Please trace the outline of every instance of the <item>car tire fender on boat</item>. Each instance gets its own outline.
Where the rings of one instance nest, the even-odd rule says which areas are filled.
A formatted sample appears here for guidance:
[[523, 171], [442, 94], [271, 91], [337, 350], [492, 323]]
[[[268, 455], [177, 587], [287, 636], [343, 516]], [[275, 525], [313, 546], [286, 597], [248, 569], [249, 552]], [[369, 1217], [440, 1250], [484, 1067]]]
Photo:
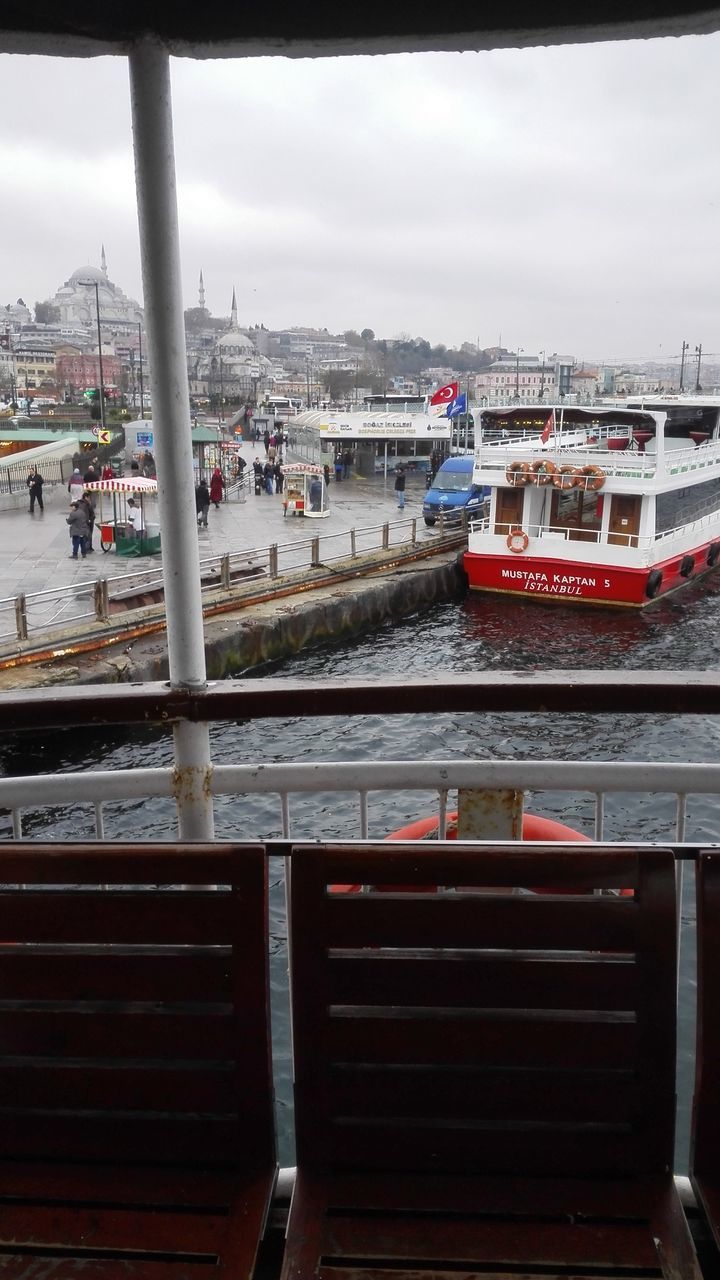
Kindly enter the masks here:
[[661, 570], [657, 569], [650, 570], [646, 584], [645, 593], [648, 598], [652, 599], [658, 594], [663, 580], [663, 574]]
[[694, 556], [687, 554], [689, 555], [684, 556], [679, 567], [679, 575], [685, 578], [689, 578], [693, 573], [695, 566], [695, 561]]
[[530, 464], [526, 462], [514, 461], [508, 465], [506, 472], [506, 479], [509, 484], [514, 487], [520, 487], [528, 484], [532, 480], [532, 476]]
[[506, 544], [511, 551], [517, 554], [524, 552], [527, 548], [529, 543], [529, 538], [526, 532], [520, 528], [514, 528], [509, 531], [506, 541]]
[[720, 558], [720, 542], [717, 542], [710, 545], [707, 552], [707, 562], [708, 566], [712, 567], [717, 563]]
[[548, 459], [538, 459], [532, 463], [533, 483], [540, 485], [546, 485], [553, 483], [553, 479], [557, 472], [557, 468], [555, 464]]

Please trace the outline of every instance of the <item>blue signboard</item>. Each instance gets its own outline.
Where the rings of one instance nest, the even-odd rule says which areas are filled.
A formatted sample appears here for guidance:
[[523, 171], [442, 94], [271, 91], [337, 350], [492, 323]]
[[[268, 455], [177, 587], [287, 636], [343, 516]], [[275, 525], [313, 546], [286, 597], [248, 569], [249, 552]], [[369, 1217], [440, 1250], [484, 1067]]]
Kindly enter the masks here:
[[138, 431], [136, 437], [137, 447], [142, 447], [149, 448], [153, 446], [153, 441], [154, 437], [153, 432], [142, 432]]

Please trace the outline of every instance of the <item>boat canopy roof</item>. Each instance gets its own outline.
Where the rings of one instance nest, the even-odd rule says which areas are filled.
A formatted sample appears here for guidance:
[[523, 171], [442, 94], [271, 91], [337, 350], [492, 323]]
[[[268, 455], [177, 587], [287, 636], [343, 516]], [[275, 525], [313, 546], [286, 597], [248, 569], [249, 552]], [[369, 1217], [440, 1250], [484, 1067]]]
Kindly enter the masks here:
[[658, 409], [653, 412], [616, 406], [611, 408], [552, 405], [544, 404], [483, 408], [481, 412], [481, 425], [488, 427], [514, 427], [519, 429], [540, 428], [546, 425], [549, 418], [553, 419], [554, 428], [597, 424], [601, 425], [628, 424], [637, 427], [645, 426], [655, 428], [658, 421]]
[[157, 493], [157, 480], [141, 476], [128, 476], [90, 482], [84, 486], [87, 491], [99, 491], [133, 493], [152, 495]]

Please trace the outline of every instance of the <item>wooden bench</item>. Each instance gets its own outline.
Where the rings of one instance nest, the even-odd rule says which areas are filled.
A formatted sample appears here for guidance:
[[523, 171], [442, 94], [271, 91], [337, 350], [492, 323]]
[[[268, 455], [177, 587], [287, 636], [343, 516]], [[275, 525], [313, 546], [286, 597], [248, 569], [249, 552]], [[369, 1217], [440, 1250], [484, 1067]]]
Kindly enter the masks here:
[[700, 855], [697, 867], [697, 946], [698, 952], [696, 1081], [693, 1108], [690, 1169], [692, 1181], [699, 1207], [704, 1213], [719, 1248], [720, 1238], [720, 854], [707, 852]]
[[239, 1280], [251, 1276], [276, 1175], [268, 1018], [266, 860], [261, 847], [87, 844], [80, 846], [0, 845], [0, 1275], [7, 1277], [98, 1280], [206, 1280], [223, 1272]]
[[[291, 855], [291, 968], [298, 1172], [289, 1221], [283, 1280], [386, 1280], [555, 1275], [699, 1277], [696, 1256], [672, 1177], [675, 1095], [676, 928], [674, 866], [670, 852], [635, 853], [614, 849], [505, 846], [491, 851], [455, 844], [436, 849], [384, 844], [373, 848], [296, 846]], [[392, 890], [338, 895], [329, 886], [359, 883]], [[463, 892], [424, 893], [429, 885], [462, 886]], [[540, 894], [507, 892], [528, 884], [550, 892]], [[633, 888], [630, 897], [592, 892]]]

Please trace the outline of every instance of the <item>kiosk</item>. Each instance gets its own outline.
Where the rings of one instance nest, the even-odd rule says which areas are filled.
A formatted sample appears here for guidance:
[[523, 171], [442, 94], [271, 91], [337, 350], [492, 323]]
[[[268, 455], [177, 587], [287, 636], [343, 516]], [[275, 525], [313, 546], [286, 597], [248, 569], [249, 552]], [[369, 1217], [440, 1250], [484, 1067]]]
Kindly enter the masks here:
[[329, 503], [323, 468], [313, 464], [293, 463], [284, 467], [283, 516], [288, 514], [318, 518], [329, 516]]
[[[142, 556], [159, 554], [161, 550], [160, 527], [156, 504], [158, 481], [142, 476], [129, 476], [88, 483], [85, 488], [88, 493], [98, 493], [99, 499], [95, 522], [100, 531], [100, 544], [103, 552], [107, 553], [114, 547], [117, 554], [124, 556]], [[128, 509], [128, 499], [134, 499], [140, 511], [140, 517], [135, 530]]]

